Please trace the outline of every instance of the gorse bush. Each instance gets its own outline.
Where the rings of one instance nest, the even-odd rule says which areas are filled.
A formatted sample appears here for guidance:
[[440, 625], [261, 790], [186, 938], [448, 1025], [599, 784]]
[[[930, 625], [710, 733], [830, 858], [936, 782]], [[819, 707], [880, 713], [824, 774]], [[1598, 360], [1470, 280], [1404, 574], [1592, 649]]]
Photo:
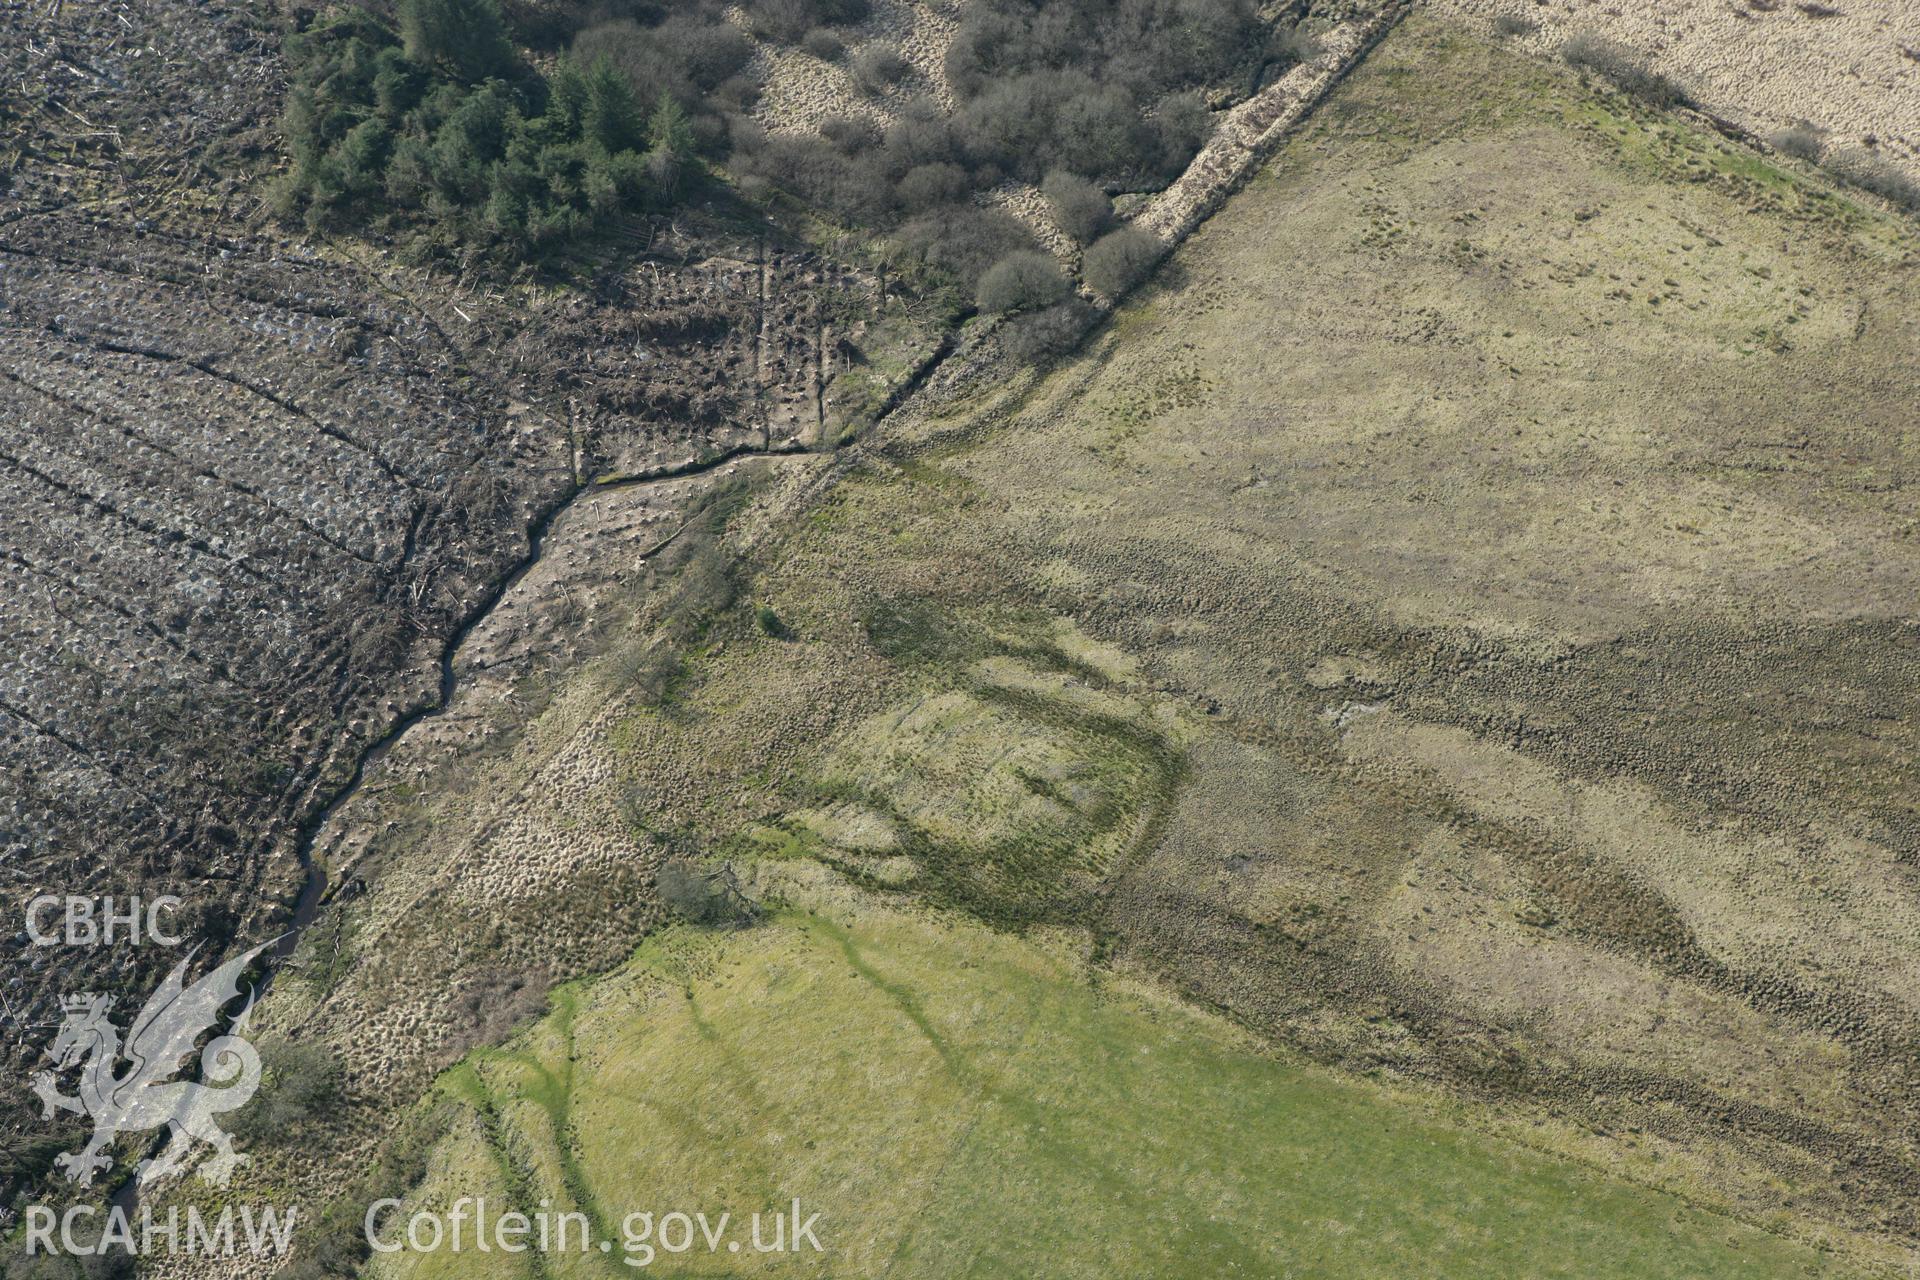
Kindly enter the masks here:
[[1097, 318], [1092, 306], [1077, 296], [1069, 296], [1053, 305], [1017, 316], [1003, 329], [1002, 340], [1009, 353], [1023, 363], [1038, 363], [1066, 353], [1075, 347]]
[[1184, 92], [1159, 100], [1150, 119], [1124, 85], [1098, 82], [1085, 71], [1028, 72], [996, 81], [964, 105], [954, 121], [959, 144], [974, 164], [1037, 182], [1052, 168], [1072, 168], [1106, 181], [1134, 188], [1161, 186], [1182, 170], [1204, 139], [1212, 121], [1201, 100]]
[[670, 91], [642, 100], [631, 77], [602, 57], [586, 68], [563, 58], [548, 80], [515, 60], [495, 0], [403, 0], [397, 32], [362, 8], [338, 7], [286, 42], [293, 81], [282, 121], [294, 162], [277, 195], [280, 212], [303, 216], [312, 228], [356, 223], [407, 234], [421, 256], [473, 247], [512, 260], [536, 256], [590, 230], [607, 215], [673, 199], [692, 167], [698, 145], [693, 123]]
[[[1105, 190], [1157, 190], [1179, 174], [1205, 142], [1214, 121], [1200, 90], [1249, 83], [1257, 68], [1293, 57], [1272, 47], [1252, 0], [973, 0], [964, 11], [944, 64], [958, 101], [951, 114], [929, 101], [906, 101], [880, 138], [838, 131], [828, 138], [767, 137], [758, 127], [736, 121], [729, 167], [750, 195], [783, 193], [849, 224], [887, 231], [899, 256], [974, 293], [990, 267], [1009, 255], [1037, 249], [1031, 234], [1006, 215], [981, 206], [978, 195], [1010, 180], [1043, 183], [1057, 223], [1077, 243], [1088, 244], [1110, 227], [1113, 208]], [[850, 59], [850, 72], [869, 93], [911, 79], [905, 59], [890, 45], [875, 43]], [[773, 0], [756, 0], [747, 7], [757, 25], [798, 38], [808, 30], [795, 24], [822, 11], [807, 0], [780, 0], [796, 7], [790, 15]]]
[[1769, 136], [1768, 141], [1777, 151], [1803, 160], [1817, 161], [1825, 145], [1826, 131], [1806, 120], [1800, 120], [1794, 124]]
[[852, 71], [856, 84], [869, 93], [876, 93], [902, 80], [911, 68], [909, 63], [896, 48], [887, 44], [875, 44], [862, 49], [853, 60]]
[[770, 638], [779, 639], [787, 639], [792, 635], [791, 630], [774, 609], [762, 603], [755, 608], [755, 621], [761, 632]]
[[1846, 182], [1877, 195], [1906, 212], [1920, 213], [1920, 183], [1884, 158], [1864, 149], [1856, 148], [1837, 153], [1829, 162], [1828, 167]]
[[783, 44], [795, 44], [816, 28], [845, 25], [860, 22], [870, 10], [868, 0], [749, 0], [745, 6], [751, 25], [758, 36]]
[[1045, 307], [1060, 301], [1070, 289], [1070, 285], [1059, 265], [1049, 254], [1022, 249], [1010, 254], [995, 263], [981, 276], [976, 293], [977, 305], [982, 312], [993, 313], [1023, 312]]
[[1027, 229], [1007, 214], [963, 203], [940, 206], [905, 222], [893, 236], [897, 246], [926, 265], [949, 276], [971, 292], [992, 265], [1013, 253], [1034, 248], [1034, 241]]
[[966, 9], [945, 61], [955, 90], [968, 99], [1010, 79], [1047, 70], [1078, 70], [1102, 85], [1117, 86], [1138, 104], [1168, 92], [1226, 81], [1257, 58], [1263, 32], [1251, 0], [975, 0]]
[[1156, 236], [1141, 228], [1126, 226], [1106, 235], [1088, 247], [1083, 257], [1083, 274], [1088, 284], [1098, 292], [1110, 298], [1117, 298], [1141, 280], [1156, 265], [1165, 248]]
[[901, 175], [895, 187], [895, 198], [900, 207], [909, 214], [924, 212], [962, 199], [970, 189], [969, 174], [958, 165], [945, 161], [914, 166]]
[[1069, 168], [1101, 182], [1155, 188], [1178, 173], [1204, 139], [1209, 119], [1202, 103], [1189, 92], [1241, 78], [1262, 61], [1265, 33], [1249, 0], [979, 0], [967, 9], [945, 59], [948, 76], [964, 103], [961, 114], [968, 144], [976, 153], [1034, 182], [1051, 168]]
[[1581, 33], [1571, 37], [1560, 46], [1561, 57], [1571, 66], [1599, 77], [1623, 92], [1658, 107], [1683, 106], [1690, 100], [1686, 90], [1677, 82], [1652, 70], [1636, 52], [1620, 43], [1587, 33]]
[[738, 122], [733, 132], [732, 170], [750, 195], [776, 191], [798, 199], [806, 205], [857, 225], [882, 224], [890, 218], [890, 198], [886, 186], [857, 149], [853, 154], [827, 137], [791, 134], [769, 137], [751, 122]]
[[1080, 244], [1087, 244], [1109, 227], [1113, 217], [1112, 201], [1103, 191], [1077, 174], [1063, 170], [1054, 170], [1046, 175], [1041, 185], [1056, 224], [1067, 235]]
[[840, 37], [828, 28], [816, 27], [806, 33], [801, 42], [801, 47], [809, 54], [824, 61], [835, 61], [845, 53], [844, 44]]
[[837, 115], [824, 118], [819, 127], [820, 135], [846, 155], [856, 155], [879, 144], [882, 134], [878, 124], [868, 117]]

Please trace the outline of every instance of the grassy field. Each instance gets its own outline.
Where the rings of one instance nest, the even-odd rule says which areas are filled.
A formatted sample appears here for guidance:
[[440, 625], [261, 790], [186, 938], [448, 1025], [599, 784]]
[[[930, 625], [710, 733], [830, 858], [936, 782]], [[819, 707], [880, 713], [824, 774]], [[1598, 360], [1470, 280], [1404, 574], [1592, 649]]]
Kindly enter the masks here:
[[[586, 1211], [600, 1237], [621, 1240], [621, 1220], [634, 1211], [730, 1213], [737, 1224], [796, 1199], [820, 1217], [821, 1254], [660, 1253], [648, 1271], [691, 1276], [803, 1273], [845, 1277], [1498, 1275], [1503, 1277], [1802, 1276], [1821, 1272], [1815, 1254], [1644, 1190], [1470, 1132], [1404, 1098], [1271, 1056], [1220, 1022], [1111, 979], [1095, 983], [1066, 949], [829, 894], [749, 931], [721, 935], [671, 931], [650, 941], [615, 976], [567, 989], [549, 1017], [507, 1047], [475, 1056], [442, 1085], [464, 1108], [409, 1210], [481, 1193], [531, 1212], [541, 1200]], [[397, 1256], [382, 1276], [534, 1275], [534, 1268], [472, 1253]], [[615, 1252], [547, 1256], [544, 1275], [630, 1274]]]
[[[450, 753], [421, 794], [375, 793], [361, 822], [384, 843], [308, 1026], [384, 1089], [358, 1120], [374, 1131], [486, 1024], [449, 1015], [522, 976], [606, 971], [663, 914], [648, 879], [663, 855], [690, 850], [813, 884], [812, 910], [728, 939], [665, 934], [615, 978], [570, 988], [535, 1031], [441, 1083], [461, 1104], [424, 1195], [498, 1194], [577, 1207], [608, 1228], [637, 1206], [751, 1213], [797, 1195], [829, 1215], [824, 1275], [1027, 1274], [1008, 1259], [1035, 1255], [1062, 1274], [1709, 1275], [1910, 1263], [1919, 1227], [1915, 816], [1920, 648], [1913, 645], [1916, 249], [1913, 230], [1718, 138], [1416, 11], [1083, 352], [1038, 375], [999, 368], [933, 385], [870, 444], [773, 481], [731, 527], [753, 549], [697, 628], [639, 619], [599, 661], [561, 665], [513, 751]], [[1115, 993], [1116, 973], [1229, 1016], [1249, 1042], [1142, 992]], [[666, 603], [706, 560], [631, 575]], [[608, 1258], [553, 1258], [550, 1275], [606, 1274]], [[718, 1275], [753, 1260], [700, 1257], [656, 1264]], [[555, 552], [622, 567], [590, 539]], [[514, 1275], [524, 1258], [469, 1260]]]

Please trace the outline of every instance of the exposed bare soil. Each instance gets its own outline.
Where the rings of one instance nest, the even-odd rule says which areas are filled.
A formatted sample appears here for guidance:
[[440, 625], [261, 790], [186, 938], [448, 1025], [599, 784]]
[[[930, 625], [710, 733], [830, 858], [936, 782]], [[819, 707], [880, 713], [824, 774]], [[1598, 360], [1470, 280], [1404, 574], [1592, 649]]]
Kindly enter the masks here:
[[[0, 705], [0, 872], [11, 912], [39, 894], [182, 896], [191, 937], [261, 938], [281, 928], [307, 876], [299, 855], [305, 831], [375, 743], [442, 698], [442, 654], [531, 549], [530, 534], [588, 479], [700, 466], [719, 454], [798, 451], [833, 442], [932, 348], [930, 329], [876, 281], [707, 210], [633, 227], [593, 251], [576, 279], [499, 281], [402, 269], [371, 244], [311, 241], [264, 220], [259, 192], [270, 173], [283, 75], [270, 5], [8, 3], [0, 161], [10, 189], [0, 213]], [[157, 948], [130, 963], [111, 948], [47, 957], [11, 925], [0, 936], [6, 960], [5, 1069], [22, 1078], [61, 991], [145, 989]], [[40, 1161], [57, 1137], [10, 1092], [0, 1113], [0, 1185]]]

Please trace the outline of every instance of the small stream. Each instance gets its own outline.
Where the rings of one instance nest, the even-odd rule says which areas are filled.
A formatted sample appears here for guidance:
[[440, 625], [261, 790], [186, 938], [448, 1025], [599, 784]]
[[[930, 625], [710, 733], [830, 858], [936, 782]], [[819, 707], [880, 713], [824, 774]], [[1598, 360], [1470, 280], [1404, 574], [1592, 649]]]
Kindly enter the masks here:
[[576, 483], [536, 518], [528, 531], [528, 550], [493, 586], [444, 643], [438, 662], [437, 697], [393, 721], [384, 734], [359, 754], [347, 779], [329, 801], [301, 827], [295, 851], [304, 877], [287, 931], [266, 954], [267, 968], [258, 988], [263, 992], [269, 988], [276, 967], [292, 955], [307, 928], [314, 922], [326, 900], [328, 886], [325, 868], [313, 857], [317, 841], [343, 807], [357, 795], [371, 767], [381, 761], [415, 725], [442, 714], [451, 705], [457, 688], [456, 663], [460, 650], [474, 630], [489, 617], [502, 599], [539, 563], [551, 525], [582, 496], [593, 491], [594, 486]]
[[[527, 551], [497, 580], [444, 643], [438, 661], [437, 698], [400, 716], [381, 736], [358, 755], [350, 775], [335, 794], [300, 829], [295, 850], [304, 876], [288, 928], [264, 955], [265, 968], [256, 987], [256, 1000], [270, 989], [275, 972], [294, 954], [305, 931], [317, 920], [329, 897], [326, 870], [315, 858], [316, 844], [341, 810], [356, 797], [370, 772], [415, 725], [441, 715], [452, 705], [458, 686], [457, 659], [469, 637], [542, 559], [553, 524], [581, 498], [603, 490], [627, 488], [701, 476], [733, 462], [756, 457], [784, 457], [808, 451], [801, 447], [736, 447], [702, 459], [600, 483], [575, 483], [536, 517], [529, 529]], [[112, 1192], [108, 1203], [131, 1217], [138, 1212], [140, 1194], [135, 1179], [129, 1176]], [[144, 1155], [154, 1155], [166, 1134], [158, 1133]]]
[[378, 764], [415, 725], [443, 714], [452, 704], [457, 688], [456, 661], [468, 638], [541, 560], [552, 525], [580, 499], [590, 494], [697, 477], [743, 459], [787, 457], [809, 452], [804, 446], [777, 445], [770, 447], [738, 446], [700, 459], [606, 481], [574, 484], [560, 499], [538, 515], [529, 530], [527, 551], [492, 587], [443, 645], [439, 661], [438, 689], [436, 699], [403, 715], [359, 755], [349, 776], [338, 792], [301, 828], [296, 851], [304, 878], [287, 932], [265, 955], [269, 966], [258, 988], [263, 992], [270, 986], [274, 966], [289, 958], [327, 900], [328, 885], [325, 869], [314, 858], [314, 848], [337, 814], [357, 795], [372, 765]]

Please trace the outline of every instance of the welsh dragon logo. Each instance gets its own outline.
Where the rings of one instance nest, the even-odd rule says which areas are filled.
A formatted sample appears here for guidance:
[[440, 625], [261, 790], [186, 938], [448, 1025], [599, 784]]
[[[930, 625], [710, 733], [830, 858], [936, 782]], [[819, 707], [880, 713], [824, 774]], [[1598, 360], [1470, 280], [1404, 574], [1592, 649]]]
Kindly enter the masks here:
[[[109, 1015], [113, 997], [90, 992], [62, 998], [64, 1017], [50, 1050], [56, 1069], [34, 1074], [31, 1087], [43, 1104], [43, 1119], [63, 1111], [91, 1116], [95, 1129], [82, 1151], [56, 1156], [55, 1164], [70, 1181], [86, 1187], [113, 1159], [104, 1152], [116, 1135], [170, 1126], [169, 1142], [159, 1154], [139, 1163], [136, 1181], [141, 1186], [180, 1171], [197, 1142], [215, 1147], [215, 1154], [199, 1171], [207, 1182], [223, 1187], [246, 1156], [234, 1151], [232, 1138], [215, 1119], [244, 1105], [257, 1092], [262, 1066], [254, 1047], [233, 1031], [212, 1038], [198, 1054], [203, 1082], [174, 1080], [202, 1035], [218, 1021], [221, 1010], [239, 996], [239, 978], [253, 960], [272, 944], [271, 940], [232, 959], [187, 986], [183, 977], [198, 945], [177, 964], [136, 1015], [124, 1046]], [[60, 1094], [56, 1078], [74, 1067], [80, 1068], [77, 1096]], [[115, 1073], [121, 1059], [128, 1063], [123, 1073]]]

